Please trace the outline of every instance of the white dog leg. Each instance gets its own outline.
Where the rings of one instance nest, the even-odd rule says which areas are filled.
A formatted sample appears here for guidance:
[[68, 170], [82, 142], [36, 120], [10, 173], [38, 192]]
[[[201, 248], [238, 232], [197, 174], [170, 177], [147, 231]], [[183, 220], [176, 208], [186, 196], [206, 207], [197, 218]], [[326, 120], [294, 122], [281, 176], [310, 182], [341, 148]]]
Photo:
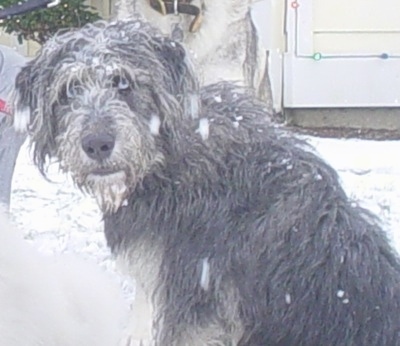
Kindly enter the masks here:
[[137, 284], [136, 287], [135, 297], [134, 301], [132, 305], [132, 318], [130, 330], [130, 336], [127, 340], [126, 346], [150, 346], [154, 345], [152, 333], [152, 324], [153, 310], [152, 305], [144, 290], [141, 285]]

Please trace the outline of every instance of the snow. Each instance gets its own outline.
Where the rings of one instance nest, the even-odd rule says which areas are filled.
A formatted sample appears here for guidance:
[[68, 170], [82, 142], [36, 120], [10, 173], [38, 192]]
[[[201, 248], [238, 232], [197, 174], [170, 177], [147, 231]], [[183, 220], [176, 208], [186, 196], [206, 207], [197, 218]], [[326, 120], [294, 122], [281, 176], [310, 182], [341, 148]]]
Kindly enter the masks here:
[[[94, 201], [74, 187], [70, 179], [63, 174], [59, 173], [56, 165], [51, 167], [49, 176], [54, 182], [46, 181], [32, 164], [27, 145], [22, 148], [17, 162], [13, 185], [13, 193], [11, 203], [11, 212], [15, 221], [25, 231], [25, 235], [42, 253], [72, 252], [92, 259], [108, 270], [114, 272], [129, 297], [132, 287], [131, 281], [116, 270], [114, 261], [106, 245], [100, 213]], [[400, 235], [399, 231], [400, 221], [400, 161], [397, 156], [400, 151], [400, 141], [372, 141], [352, 139], [325, 139], [313, 137], [306, 137], [309, 142], [314, 145], [321, 156], [337, 170], [349, 196], [381, 217], [383, 226], [387, 231], [396, 248], [400, 250]], [[204, 261], [202, 270], [209, 275], [208, 262]]]
[[197, 131], [199, 132], [203, 140], [207, 140], [209, 135], [209, 120], [206, 118], [201, 118], [199, 122], [199, 127]]
[[161, 121], [158, 115], [152, 115], [150, 121], [149, 125], [150, 131], [153, 135], [157, 135], [159, 134], [159, 130], [161, 125]]
[[200, 285], [206, 292], [209, 288], [210, 276], [210, 266], [208, 258], [204, 258], [202, 261], [202, 271], [200, 279]]
[[345, 294], [346, 293], [342, 290], [338, 290], [337, 293], [337, 297], [339, 298], [343, 298]]

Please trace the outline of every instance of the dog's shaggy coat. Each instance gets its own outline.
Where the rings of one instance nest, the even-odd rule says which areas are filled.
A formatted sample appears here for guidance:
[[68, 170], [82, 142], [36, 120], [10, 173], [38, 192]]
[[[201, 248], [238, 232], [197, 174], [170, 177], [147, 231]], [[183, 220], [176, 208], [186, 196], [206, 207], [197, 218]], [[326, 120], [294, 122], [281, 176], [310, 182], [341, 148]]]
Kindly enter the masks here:
[[6, 215], [0, 211], [0, 345], [5, 346], [117, 346], [122, 338], [126, 314], [121, 290], [116, 283], [96, 266], [73, 255], [42, 256], [22, 238], [20, 232], [8, 222]]
[[[48, 158], [57, 158], [65, 170], [71, 173], [78, 186], [94, 195], [104, 213], [106, 237], [112, 250], [124, 259], [148, 298], [147, 313], [152, 315], [153, 339], [157, 346], [266, 345], [400, 345], [400, 267], [399, 260], [374, 216], [350, 202], [338, 181], [337, 173], [302, 143], [270, 124], [262, 106], [232, 84], [222, 83], [199, 90], [184, 49], [177, 43], [161, 36], [142, 21], [136, 20], [119, 23], [89, 25], [78, 31], [61, 34], [44, 46], [39, 55], [22, 70], [17, 79], [17, 124], [22, 125], [29, 121], [36, 163], [43, 172]], [[139, 323], [148, 315], [139, 317]]]

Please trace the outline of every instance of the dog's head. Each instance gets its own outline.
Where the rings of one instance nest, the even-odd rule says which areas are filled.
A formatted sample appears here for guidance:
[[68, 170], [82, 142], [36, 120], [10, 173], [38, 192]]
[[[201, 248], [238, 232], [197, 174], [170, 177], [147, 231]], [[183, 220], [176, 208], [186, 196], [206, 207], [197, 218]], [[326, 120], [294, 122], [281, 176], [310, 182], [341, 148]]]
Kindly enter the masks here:
[[118, 208], [133, 187], [154, 167], [163, 162], [163, 155], [159, 143], [163, 134], [174, 130], [174, 124], [186, 117], [196, 116], [198, 97], [198, 86], [185, 51], [181, 45], [162, 36], [141, 19], [123, 22], [90, 24], [79, 30], [60, 33], [46, 44], [35, 58], [21, 71], [16, 80], [15, 127], [20, 130], [26, 128], [30, 131], [34, 150], [34, 160], [43, 174], [49, 159], [58, 159], [63, 170], [71, 173], [78, 186], [94, 195], [104, 211], [112, 211]]

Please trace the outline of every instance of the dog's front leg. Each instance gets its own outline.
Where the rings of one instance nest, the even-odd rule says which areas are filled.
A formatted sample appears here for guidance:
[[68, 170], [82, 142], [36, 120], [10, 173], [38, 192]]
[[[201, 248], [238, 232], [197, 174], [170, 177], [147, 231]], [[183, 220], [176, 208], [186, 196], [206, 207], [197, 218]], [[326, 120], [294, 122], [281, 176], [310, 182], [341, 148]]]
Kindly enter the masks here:
[[136, 286], [135, 298], [132, 307], [132, 312], [131, 325], [129, 328], [129, 338], [125, 340], [125, 345], [120, 346], [153, 346], [155, 345], [152, 333], [153, 315], [153, 308], [149, 298], [142, 286], [138, 283]]

